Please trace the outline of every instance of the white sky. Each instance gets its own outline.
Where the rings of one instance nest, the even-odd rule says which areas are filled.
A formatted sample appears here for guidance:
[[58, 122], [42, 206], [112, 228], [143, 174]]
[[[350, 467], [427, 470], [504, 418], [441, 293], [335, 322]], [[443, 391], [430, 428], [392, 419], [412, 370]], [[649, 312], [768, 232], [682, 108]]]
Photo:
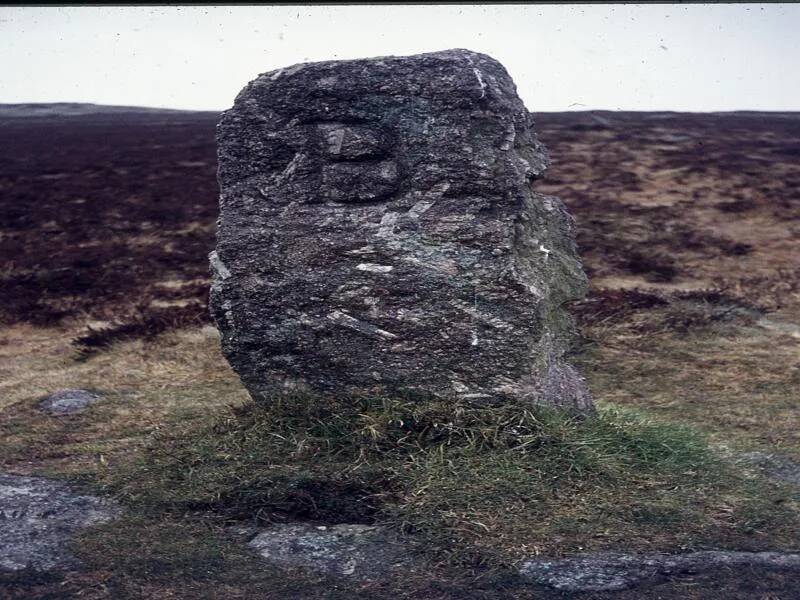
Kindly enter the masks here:
[[411, 54], [460, 47], [487, 53], [506, 65], [530, 111], [606, 109], [613, 110], [800, 110], [800, 4], [741, 4], [737, 5], [538, 5], [330, 6], [144, 7], [0, 7], [0, 102], [82, 102], [217, 110], [229, 107], [238, 91], [259, 73], [305, 61]]

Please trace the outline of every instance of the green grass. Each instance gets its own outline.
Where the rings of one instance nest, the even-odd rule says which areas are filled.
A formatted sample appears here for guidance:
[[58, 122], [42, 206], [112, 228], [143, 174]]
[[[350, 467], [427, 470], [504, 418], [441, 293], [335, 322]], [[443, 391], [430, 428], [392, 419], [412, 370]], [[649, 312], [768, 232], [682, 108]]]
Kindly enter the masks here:
[[[107, 588], [112, 597], [215, 598], [540, 598], [544, 592], [514, 579], [512, 565], [522, 557], [604, 550], [678, 551], [705, 548], [796, 550], [800, 524], [797, 492], [728, 466], [718, 446], [796, 449], [796, 408], [790, 400], [796, 373], [787, 369], [796, 350], [792, 340], [726, 318], [703, 306], [691, 313], [673, 305], [600, 319], [586, 331], [596, 342], [580, 359], [601, 410], [586, 419], [520, 405], [482, 407], [424, 400], [365, 398], [285, 398], [269, 406], [253, 406], [218, 354], [215, 340], [194, 331], [163, 337], [148, 348], [122, 343], [85, 362], [60, 362], [47, 387], [112, 385], [104, 401], [75, 416], [58, 418], [41, 414], [26, 382], [34, 381], [39, 365], [19, 364], [18, 403], [6, 409], [0, 429], [0, 458], [13, 466], [33, 463], [38, 471], [104, 487], [127, 505], [125, 518], [84, 532], [75, 545], [88, 570], [56, 583], [37, 579], [0, 582], [0, 597], [7, 586], [37, 598], [34, 590], [56, 590], [65, 598]], [[290, 518], [337, 522], [379, 522], [407, 534], [425, 549], [420, 572], [364, 586], [302, 572], [283, 572], [254, 555], [226, 526]], [[689, 597], [679, 585], [673, 597]]]
[[617, 405], [634, 408], [669, 422], [682, 423], [707, 433], [714, 444], [739, 452], [755, 449], [783, 454], [796, 460], [800, 459], [800, 405], [797, 401], [797, 390], [800, 385], [800, 365], [797, 360], [797, 339], [758, 327], [749, 315], [701, 302], [673, 301], [668, 305], [644, 310], [625, 310], [585, 322], [583, 332], [592, 340], [580, 357], [579, 364], [596, 399]]
[[139, 460], [107, 473], [103, 483], [124, 502], [155, 514], [198, 512], [225, 519], [303, 518], [330, 522], [383, 522], [422, 541], [428, 553], [453, 565], [507, 565], [532, 554], [557, 554], [607, 548], [675, 550], [705, 546], [777, 549], [795, 543], [800, 527], [796, 502], [784, 488], [736, 474], [710, 451], [703, 437], [689, 428], [651, 421], [634, 412], [608, 407], [587, 418], [518, 405], [482, 407], [439, 402], [373, 398], [319, 399], [299, 397], [279, 399], [269, 406], [247, 405], [222, 417], [215, 425], [173, 435], [161, 434]]
[[219, 525], [199, 519], [154, 517], [130, 512], [116, 521], [95, 527], [81, 534], [76, 551], [89, 571], [102, 578], [102, 583], [113, 598], [191, 598], [201, 599], [291, 598], [302, 599], [327, 598], [341, 600], [354, 598], [377, 600], [378, 596], [367, 590], [361, 592], [345, 588], [328, 576], [296, 571], [285, 572], [266, 563], [247, 549], [244, 540]]

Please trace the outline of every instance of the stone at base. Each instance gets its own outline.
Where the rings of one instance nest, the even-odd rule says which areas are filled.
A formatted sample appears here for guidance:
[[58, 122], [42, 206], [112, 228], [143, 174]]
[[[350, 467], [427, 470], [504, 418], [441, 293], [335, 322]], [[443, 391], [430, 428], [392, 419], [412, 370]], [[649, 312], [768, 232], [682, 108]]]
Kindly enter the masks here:
[[68, 544], [75, 533], [82, 528], [110, 520], [119, 513], [116, 506], [108, 501], [91, 496], [74, 493], [65, 483], [44, 478], [0, 474], [0, 569], [17, 570], [28, 568], [42, 571], [72, 567], [76, 560], [68, 553]]
[[408, 549], [380, 527], [358, 524], [343, 524], [328, 526], [298, 523], [272, 525], [257, 535], [249, 542], [249, 546], [274, 565], [288, 567], [302, 567], [331, 574], [359, 579], [373, 579], [410, 563]]

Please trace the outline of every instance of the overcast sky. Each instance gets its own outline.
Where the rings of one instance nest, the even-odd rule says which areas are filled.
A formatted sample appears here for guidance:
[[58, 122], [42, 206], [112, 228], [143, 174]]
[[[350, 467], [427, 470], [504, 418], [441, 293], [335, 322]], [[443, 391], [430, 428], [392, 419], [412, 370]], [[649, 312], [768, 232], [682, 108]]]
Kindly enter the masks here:
[[428, 6], [52, 7], [0, 7], [0, 103], [65, 101], [215, 110], [228, 108], [239, 90], [259, 73], [300, 62], [386, 55], [401, 55], [459, 47], [489, 54], [506, 65], [530, 111], [606, 109], [613, 110], [800, 110], [800, 4], [741, 4], [737, 5], [450, 5]]

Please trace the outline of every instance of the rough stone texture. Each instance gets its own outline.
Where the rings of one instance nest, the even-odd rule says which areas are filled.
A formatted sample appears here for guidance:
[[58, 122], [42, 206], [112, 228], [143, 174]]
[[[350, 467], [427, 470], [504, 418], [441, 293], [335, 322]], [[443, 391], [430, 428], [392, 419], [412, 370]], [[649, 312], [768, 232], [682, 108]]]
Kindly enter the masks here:
[[294, 523], [290, 524], [276, 524], [258, 534], [249, 542], [249, 546], [272, 563], [280, 566], [309, 568], [318, 571], [360, 579], [370, 579], [410, 564], [407, 548], [379, 527], [355, 524], [343, 524], [331, 526], [317, 526], [309, 524]]
[[644, 583], [661, 581], [675, 576], [705, 572], [717, 569], [750, 566], [775, 569], [800, 570], [800, 554], [769, 552], [704, 551], [677, 555], [660, 554], [634, 555], [609, 553], [579, 556], [565, 559], [549, 560], [538, 559], [525, 562], [520, 569], [521, 574], [543, 584], [568, 592], [593, 591], [610, 591], [631, 588]]
[[118, 509], [110, 502], [95, 497], [73, 493], [65, 483], [42, 478], [0, 474], [0, 569], [17, 570], [28, 568], [39, 570], [49, 570], [74, 566], [75, 561], [68, 551], [68, 545], [72, 537], [79, 529], [109, 520], [118, 514]]
[[282, 390], [312, 390], [318, 393], [406, 393], [481, 401], [521, 400], [580, 409], [592, 407], [583, 379], [562, 358], [573, 337], [573, 324], [564, 306], [585, 294], [586, 280], [576, 253], [571, 219], [558, 199], [534, 193], [531, 182], [546, 170], [547, 153], [534, 134], [532, 120], [504, 67], [490, 57], [461, 49], [414, 56], [303, 64], [260, 75], [241, 92], [218, 126], [219, 178], [221, 192], [217, 250], [210, 255], [213, 278], [210, 307], [221, 333], [224, 353], [256, 400], [266, 400]]
[[57, 391], [51, 394], [40, 403], [40, 408], [49, 413], [55, 415], [63, 415], [75, 413], [83, 409], [87, 406], [101, 399], [100, 395], [80, 389], [66, 389]]

